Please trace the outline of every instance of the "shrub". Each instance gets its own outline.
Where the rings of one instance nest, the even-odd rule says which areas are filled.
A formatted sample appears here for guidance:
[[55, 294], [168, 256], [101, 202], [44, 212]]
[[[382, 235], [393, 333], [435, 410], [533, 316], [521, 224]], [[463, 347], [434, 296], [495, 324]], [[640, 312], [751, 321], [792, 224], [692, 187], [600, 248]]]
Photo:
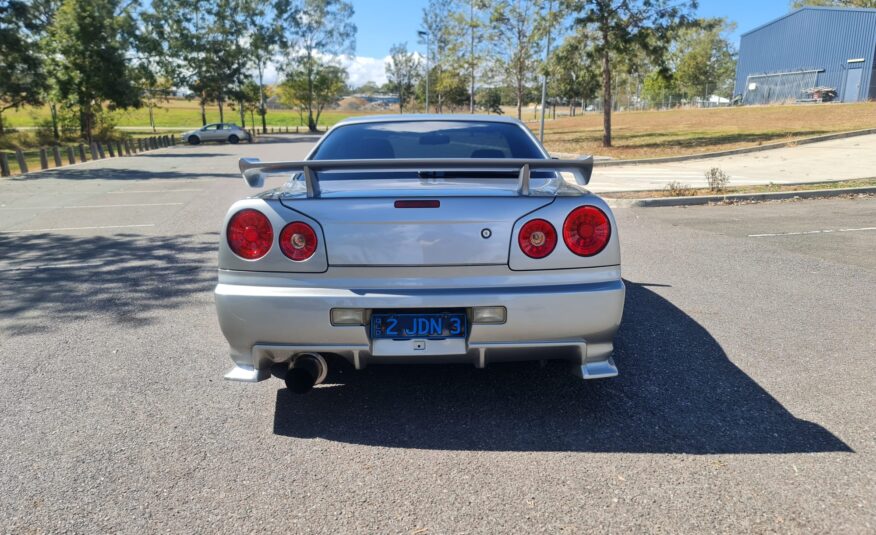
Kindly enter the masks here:
[[668, 194], [668, 195], [673, 197], [688, 196], [692, 196], [694, 193], [693, 189], [687, 184], [683, 184], [678, 181], [671, 181], [666, 185], [664, 189]]
[[709, 189], [713, 192], [723, 192], [726, 188], [730, 181], [730, 175], [719, 168], [715, 167], [710, 169], [705, 173], [705, 177], [708, 183]]

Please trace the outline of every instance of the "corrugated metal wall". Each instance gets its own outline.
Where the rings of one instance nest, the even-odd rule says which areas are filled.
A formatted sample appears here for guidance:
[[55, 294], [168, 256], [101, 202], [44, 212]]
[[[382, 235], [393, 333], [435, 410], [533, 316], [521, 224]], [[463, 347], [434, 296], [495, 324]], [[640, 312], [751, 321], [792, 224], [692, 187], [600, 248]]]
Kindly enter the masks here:
[[844, 95], [844, 87], [849, 59], [864, 59], [863, 63], [851, 64], [863, 70], [858, 100], [876, 99], [876, 82], [873, 78], [876, 49], [876, 9], [854, 9], [806, 7], [742, 35], [740, 45], [734, 94], [742, 95], [746, 88], [746, 80], [749, 75], [818, 69], [817, 85], [836, 88], [840, 98]]

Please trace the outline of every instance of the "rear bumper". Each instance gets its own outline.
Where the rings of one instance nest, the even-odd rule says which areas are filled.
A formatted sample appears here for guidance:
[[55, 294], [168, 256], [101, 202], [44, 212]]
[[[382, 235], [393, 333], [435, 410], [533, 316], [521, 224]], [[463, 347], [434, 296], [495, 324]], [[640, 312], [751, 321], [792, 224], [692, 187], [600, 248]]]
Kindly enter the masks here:
[[[565, 359], [581, 367], [578, 373], [586, 378], [609, 377], [617, 373], [611, 358], [614, 336], [622, 316], [625, 288], [615, 268], [616, 279], [595, 282], [509, 287], [477, 287], [422, 289], [413, 288], [358, 290], [304, 286], [255, 285], [223, 282], [222, 271], [215, 293], [220, 326], [231, 347], [231, 356], [237, 366], [225, 377], [232, 380], [255, 381], [269, 377], [271, 365], [285, 362], [300, 352], [336, 353], [360, 368], [376, 363], [414, 363], [469, 362], [480, 368], [494, 362], [548, 359]], [[425, 350], [408, 352], [401, 341], [394, 348], [375, 347], [365, 326], [332, 326], [329, 312], [333, 308], [394, 309], [417, 308], [452, 309], [477, 306], [505, 306], [508, 320], [502, 325], [475, 324], [470, 326], [467, 338], [450, 345], [428, 341]]]

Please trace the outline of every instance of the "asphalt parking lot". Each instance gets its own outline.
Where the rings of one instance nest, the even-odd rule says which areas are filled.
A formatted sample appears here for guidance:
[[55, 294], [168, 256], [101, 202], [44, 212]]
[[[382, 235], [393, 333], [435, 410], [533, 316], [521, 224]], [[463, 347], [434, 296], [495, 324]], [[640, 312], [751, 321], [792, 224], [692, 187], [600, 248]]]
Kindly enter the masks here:
[[266, 139], [256, 145], [179, 147], [0, 181], [0, 532], [191, 532], [246, 531], [347, 533], [654, 532], [873, 532], [876, 527], [876, 204], [874, 197], [736, 206], [618, 209], [617, 214], [628, 293], [624, 321], [617, 342], [618, 379], [581, 383], [558, 365], [514, 364], [479, 370], [467, 366], [348, 369], [333, 370], [328, 383], [306, 396], [291, 396], [277, 379], [251, 386], [221, 380], [231, 363], [212, 308], [218, 231], [228, 204], [250, 192], [236, 172], [237, 157], [292, 158], [303, 156], [313, 139]]

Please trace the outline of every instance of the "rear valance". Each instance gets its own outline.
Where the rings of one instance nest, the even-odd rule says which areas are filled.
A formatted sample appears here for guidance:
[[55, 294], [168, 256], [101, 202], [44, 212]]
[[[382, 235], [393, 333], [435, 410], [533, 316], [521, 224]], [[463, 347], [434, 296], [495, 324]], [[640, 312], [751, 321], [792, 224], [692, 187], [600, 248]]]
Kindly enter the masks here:
[[376, 170], [432, 172], [451, 171], [512, 171], [518, 175], [518, 195], [530, 195], [530, 170], [548, 170], [573, 173], [585, 185], [589, 182], [593, 166], [592, 156], [575, 160], [496, 158], [430, 159], [375, 159], [353, 160], [320, 160], [277, 162], [262, 162], [255, 158], [242, 158], [238, 164], [243, 177], [249, 186], [255, 188], [263, 187], [266, 175], [302, 173], [308, 198], [320, 197], [320, 192], [317, 171], [353, 170], [372, 171]]

